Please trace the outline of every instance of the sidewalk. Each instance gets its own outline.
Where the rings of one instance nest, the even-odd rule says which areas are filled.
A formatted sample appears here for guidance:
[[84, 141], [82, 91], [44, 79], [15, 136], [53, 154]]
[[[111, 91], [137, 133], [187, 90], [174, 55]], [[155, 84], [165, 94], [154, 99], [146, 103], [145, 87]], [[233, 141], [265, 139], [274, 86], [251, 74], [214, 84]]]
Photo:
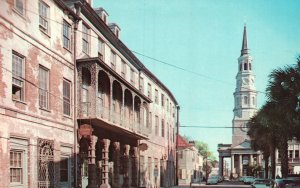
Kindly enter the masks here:
[[[170, 187], [173, 188], [190, 188], [190, 184], [185, 184], [187, 185], [182, 185]], [[196, 186], [205, 185], [205, 182], [200, 182], [202, 183], [192, 183], [192, 187]]]

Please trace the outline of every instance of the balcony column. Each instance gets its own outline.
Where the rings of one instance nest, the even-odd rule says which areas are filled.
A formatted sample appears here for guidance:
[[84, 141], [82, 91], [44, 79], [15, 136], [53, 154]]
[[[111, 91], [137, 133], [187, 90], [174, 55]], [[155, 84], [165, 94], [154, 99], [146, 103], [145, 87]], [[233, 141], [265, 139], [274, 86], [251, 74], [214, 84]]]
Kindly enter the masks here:
[[132, 166], [132, 181], [131, 186], [133, 187], [137, 187], [138, 185], [138, 148], [136, 147], [132, 147], [132, 153], [131, 157], [132, 163], [131, 168]]
[[101, 141], [103, 145], [102, 154], [103, 165], [102, 170], [102, 183], [100, 187], [101, 188], [110, 188], [109, 181], [108, 183], [109, 178], [108, 176], [109, 170], [108, 166], [109, 154], [108, 156], [109, 150], [110, 140], [108, 139], [105, 139], [101, 140]]
[[130, 118], [131, 126], [132, 130], [136, 130], [135, 121], [135, 95], [133, 95], [133, 101], [132, 99], [133, 103], [132, 108], [132, 113], [130, 114]]
[[124, 152], [122, 157], [123, 159], [122, 164], [123, 162], [123, 179], [124, 179], [123, 183], [122, 188], [129, 188], [129, 157], [130, 145], [124, 145]]
[[91, 86], [88, 90], [90, 103], [88, 111], [89, 111], [89, 116], [96, 116], [96, 106], [97, 90], [98, 81], [97, 72], [97, 67], [96, 63], [92, 65], [91, 64], [91, 68], [89, 68], [89, 70], [91, 74]]
[[120, 188], [120, 182], [119, 178], [120, 172], [120, 142], [114, 142], [113, 144], [114, 152], [113, 156], [114, 168], [114, 174], [113, 187], [116, 188]]
[[222, 176], [223, 176], [223, 167], [224, 169], [223, 162], [223, 157], [219, 156], [219, 175]]
[[110, 98], [109, 113], [109, 118], [108, 118], [111, 122], [113, 118], [112, 119], [113, 111], [113, 81], [114, 81], [111, 75], [110, 78]]
[[122, 100], [121, 115], [121, 124], [123, 127], [125, 123], [124, 119], [125, 121], [125, 89], [122, 84], [121, 88], [122, 86]]
[[90, 145], [88, 149], [88, 184], [87, 188], [97, 188], [97, 179], [96, 162], [96, 154], [95, 149], [96, 143], [98, 139], [98, 137], [94, 135], [93, 134], [90, 138]]

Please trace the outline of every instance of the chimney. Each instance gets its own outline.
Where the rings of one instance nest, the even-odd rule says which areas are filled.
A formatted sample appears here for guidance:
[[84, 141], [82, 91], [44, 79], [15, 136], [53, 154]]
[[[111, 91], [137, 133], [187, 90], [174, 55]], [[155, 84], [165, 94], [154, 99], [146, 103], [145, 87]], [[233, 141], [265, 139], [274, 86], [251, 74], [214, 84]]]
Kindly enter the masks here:
[[106, 23], [104, 24], [108, 24], [107, 17], [108, 19], [108, 13], [105, 11], [106, 10], [101, 7], [97, 8], [94, 9], [96, 13], [103, 21], [104, 22]]
[[87, 3], [92, 7], [93, 7], [93, 0], [86, 0]]
[[195, 146], [195, 141], [189, 141], [189, 145], [194, 146]]
[[115, 23], [109, 23], [108, 25], [112, 32], [119, 38], [120, 34], [120, 30], [119, 26]]

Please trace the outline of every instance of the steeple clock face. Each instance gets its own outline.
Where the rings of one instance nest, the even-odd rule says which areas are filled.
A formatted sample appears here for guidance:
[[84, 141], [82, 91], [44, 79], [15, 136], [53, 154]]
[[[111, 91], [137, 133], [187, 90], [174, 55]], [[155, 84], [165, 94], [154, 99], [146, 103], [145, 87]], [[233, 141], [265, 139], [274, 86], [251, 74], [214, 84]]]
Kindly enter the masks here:
[[246, 132], [248, 129], [247, 123], [244, 123], [240, 125], [240, 127], [241, 131]]

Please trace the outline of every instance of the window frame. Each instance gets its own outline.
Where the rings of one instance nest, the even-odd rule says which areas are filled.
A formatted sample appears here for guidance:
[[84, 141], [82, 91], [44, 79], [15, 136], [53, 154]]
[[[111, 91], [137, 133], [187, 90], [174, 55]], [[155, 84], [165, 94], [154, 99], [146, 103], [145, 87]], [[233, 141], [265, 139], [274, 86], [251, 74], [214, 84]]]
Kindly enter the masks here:
[[159, 90], [155, 89], [155, 103], [158, 104], [159, 103], [158, 98], [158, 91]]
[[[71, 49], [71, 25], [65, 20], [63, 20], [63, 47], [68, 50], [70, 51]], [[67, 44], [67, 46], [64, 45]]]
[[[71, 81], [67, 80], [68, 79], [63, 79], [63, 114], [67, 116], [71, 116], [72, 112], [71, 111], [71, 102], [72, 98], [71, 100], [72, 85]], [[68, 89], [68, 95], [70, 96], [65, 95], [65, 91], [67, 91], [64, 89]], [[66, 110], [65, 108], [66, 104], [68, 107]], [[68, 88], [65, 88], [65, 85], [66, 87], [68, 86]], [[66, 111], [67, 110], [68, 113], [65, 113]], [[66, 85], [64, 84], [68, 84]]]
[[155, 135], [158, 136], [159, 134], [159, 118], [156, 114], [155, 116]]
[[116, 53], [112, 50], [111, 49], [110, 63], [112, 69], [116, 71], [116, 57], [117, 57]]
[[89, 37], [90, 33], [90, 29], [86, 24], [82, 23], [82, 52], [88, 55], [90, 54], [90, 39]]
[[130, 79], [132, 85], [136, 84], [135, 83], [135, 75], [134, 75], [135, 73], [134, 69], [131, 68], [131, 72]]
[[104, 60], [105, 49], [104, 48], [105, 43], [104, 42], [99, 36], [98, 39], [98, 57], [102, 60]]
[[[25, 4], [26, 6], [25, 0], [14, 0], [14, 10], [19, 14], [22, 16], [25, 16]], [[17, 6], [17, 2], [21, 2], [22, 4], [22, 10], [18, 9], [21, 8]]]
[[[12, 89], [15, 87], [19, 88], [20, 90], [20, 97], [19, 99], [15, 98], [12, 91], [12, 100], [17, 101], [24, 102], [25, 100], [25, 87], [26, 83], [24, 79], [25, 77], [25, 57], [22, 55], [14, 51], [12, 53]], [[21, 62], [21, 70], [18, 70], [14, 71], [14, 63], [18, 63], [16, 62]], [[16, 58], [17, 58], [21, 61], [14, 62], [15, 57]], [[21, 83], [19, 85], [13, 80], [16, 80]], [[13, 72], [18, 72], [21, 74], [17, 75]]]
[[50, 16], [50, 6], [48, 4], [41, 0], [39, 0], [39, 26], [40, 30], [48, 34], [49, 34], [50, 30], [49, 18]]
[[[39, 84], [39, 106], [40, 108], [45, 110], [49, 110], [49, 95], [50, 77], [50, 70], [45, 67], [41, 65], [39, 67], [39, 80], [38, 78]], [[42, 83], [41, 76], [44, 76], [44, 75], [41, 75], [42, 72], [40, 71], [45, 71], [46, 74], [45, 75], [45, 80], [42, 80], [46, 83]], [[44, 99], [41, 99], [41, 92], [45, 92], [45, 96], [42, 96], [43, 97], [45, 97], [45, 102], [40, 100], [42, 100]], [[41, 84], [45, 84], [45, 87], [41, 87]], [[43, 103], [45, 104], [42, 104]]]
[[123, 77], [124, 79], [126, 76], [126, 62], [122, 60], [122, 62], [121, 60], [122, 63], [121, 67], [122, 65], [121, 70], [121, 74]]
[[162, 117], [161, 124], [161, 137], [165, 137], [165, 129], [164, 120]]
[[143, 94], [144, 92], [144, 78], [142, 77], [140, 77], [139, 89]]
[[[24, 183], [24, 156], [25, 152], [24, 150], [16, 149], [10, 149], [10, 158], [9, 156], [10, 164], [10, 184], [15, 185], [23, 185]], [[20, 181], [12, 181], [12, 174], [16, 174], [14, 175], [17, 176], [17, 170], [19, 170], [21, 171], [19, 175]], [[12, 153], [19, 154], [20, 154], [20, 159], [17, 156], [17, 159], [13, 158], [15, 157], [12, 158], [16, 160], [12, 160], [11, 161]], [[20, 163], [20, 166], [15, 166], [11, 164], [15, 162], [16, 163]], [[16, 170], [15, 171], [15, 173], [12, 173], [12, 169]], [[12, 155], [15, 156], [17, 155]], [[20, 160], [19, 162], [18, 159]]]

